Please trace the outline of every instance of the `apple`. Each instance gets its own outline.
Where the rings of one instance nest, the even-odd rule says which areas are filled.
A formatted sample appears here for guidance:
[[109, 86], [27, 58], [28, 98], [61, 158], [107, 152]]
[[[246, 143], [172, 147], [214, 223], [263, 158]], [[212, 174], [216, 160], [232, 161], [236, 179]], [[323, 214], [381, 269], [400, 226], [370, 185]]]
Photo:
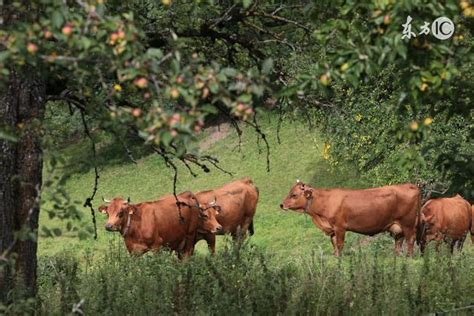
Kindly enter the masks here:
[[139, 117], [140, 116], [142, 112], [140, 108], [134, 108], [131, 113], [133, 113], [131, 114], [135, 117]]
[[73, 26], [70, 24], [66, 24], [62, 29], [62, 33], [67, 36], [71, 35], [71, 34], [73, 31]]
[[323, 76], [322, 74], [319, 80], [320, 82], [323, 86], [328, 86], [330, 79], [328, 74], [323, 74]]
[[148, 85], [148, 81], [147, 79], [143, 77], [138, 77], [140, 78], [136, 78], [134, 81], [135, 86], [137, 86], [137, 87], [142, 89], [147, 87]]
[[48, 30], [45, 30], [44, 33], [44, 38], [49, 39], [53, 36], [52, 32]]
[[35, 54], [38, 50], [38, 46], [36, 44], [32, 43], [28, 43], [27, 47], [27, 51], [31, 54]]
[[177, 99], [178, 98], [180, 94], [178, 89], [177, 88], [173, 88], [170, 90], [170, 94], [173, 99]]

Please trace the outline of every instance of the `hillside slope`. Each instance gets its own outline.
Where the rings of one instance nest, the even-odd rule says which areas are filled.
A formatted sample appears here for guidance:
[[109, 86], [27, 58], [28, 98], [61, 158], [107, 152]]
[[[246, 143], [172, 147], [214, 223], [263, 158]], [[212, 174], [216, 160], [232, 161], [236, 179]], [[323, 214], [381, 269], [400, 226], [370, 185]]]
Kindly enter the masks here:
[[[271, 149], [270, 164], [270, 173], [266, 169], [266, 155], [264, 143], [257, 144], [257, 135], [251, 128], [244, 128], [241, 151], [238, 150], [238, 138], [235, 132], [223, 126], [220, 132], [214, 127], [205, 132], [202, 142], [208, 154], [218, 157], [222, 168], [231, 172], [233, 177], [212, 167], [209, 174], [196, 169], [197, 177], [193, 177], [181, 163], [177, 187], [178, 191], [190, 190], [197, 191], [213, 188], [245, 176], [251, 177], [260, 189], [260, 199], [255, 219], [255, 234], [250, 241], [279, 258], [290, 258], [313, 251], [322, 251], [324, 255], [331, 255], [332, 249], [329, 239], [318, 230], [307, 216], [300, 214], [280, 210], [279, 206], [296, 180], [300, 179], [318, 187], [365, 187], [369, 185], [360, 181], [355, 173], [346, 167], [332, 171], [322, 156], [323, 143], [315, 130], [311, 132], [300, 122], [283, 121], [280, 132], [281, 144], [277, 143], [276, 134], [277, 117], [269, 116], [261, 119], [262, 129], [268, 137]], [[117, 162], [109, 151], [99, 154], [106, 157], [105, 165], [101, 166], [99, 188], [94, 204], [96, 208], [100, 205], [101, 197], [111, 198], [119, 196], [130, 197], [133, 202], [155, 199], [172, 191], [173, 172], [165, 167], [161, 157], [151, 154], [137, 159], [137, 164], [125, 161]], [[53, 238], [40, 237], [39, 248], [40, 255], [53, 254], [68, 248], [79, 254], [86, 250], [92, 253], [100, 253], [106, 250], [112, 241], [122, 245], [121, 235], [106, 232], [104, 228], [105, 218], [103, 214], [97, 213], [98, 227], [98, 241], [89, 238], [80, 240], [72, 234]], [[73, 200], [82, 201], [91, 193], [94, 180], [93, 169], [77, 171], [66, 183], [65, 188]], [[353, 252], [357, 245], [367, 243], [367, 238], [348, 233], [345, 250]], [[67, 150], [72, 163], [78, 156], [85, 155], [85, 159], [92, 159], [87, 156], [88, 144], [83, 144]], [[65, 227], [65, 222], [48, 219], [46, 212], [42, 212], [40, 224], [50, 227]], [[83, 223], [92, 226], [91, 216], [88, 209], [84, 209], [79, 201], [76, 206], [84, 213]], [[392, 250], [391, 241], [387, 238], [378, 238], [377, 242], [385, 243], [388, 253]], [[203, 241], [198, 246], [198, 253], [208, 253]], [[52, 203], [46, 200], [43, 204], [44, 209], [51, 208]], [[218, 248], [223, 237], [219, 237], [217, 244]]]

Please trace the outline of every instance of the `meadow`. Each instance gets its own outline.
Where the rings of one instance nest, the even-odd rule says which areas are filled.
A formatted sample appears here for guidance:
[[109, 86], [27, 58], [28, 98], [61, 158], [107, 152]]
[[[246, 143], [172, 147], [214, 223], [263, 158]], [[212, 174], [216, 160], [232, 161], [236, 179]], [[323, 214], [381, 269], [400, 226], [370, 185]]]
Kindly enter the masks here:
[[[60, 236], [48, 237], [40, 233], [39, 248], [39, 308], [43, 314], [79, 313], [119, 315], [166, 314], [414, 314], [449, 311], [458, 314], [471, 314], [474, 301], [474, 247], [467, 239], [463, 252], [450, 256], [444, 248], [439, 255], [430, 248], [424, 257], [417, 252], [414, 258], [393, 255], [393, 240], [387, 235], [369, 237], [347, 233], [343, 257], [333, 257], [330, 239], [316, 228], [308, 216], [280, 210], [279, 205], [297, 179], [318, 187], [366, 188], [374, 184], [347, 165], [330, 166], [323, 156], [323, 142], [317, 129], [311, 131], [300, 121], [282, 120], [279, 145], [276, 133], [277, 117], [270, 115], [261, 118], [262, 129], [267, 135], [270, 145], [270, 172], [266, 172], [266, 148], [252, 129], [244, 129], [240, 151], [237, 134], [227, 127], [211, 128], [204, 132], [200, 143], [208, 153], [219, 158], [221, 167], [231, 172], [232, 176], [210, 167], [211, 173], [197, 171], [198, 177], [192, 176], [184, 166], [180, 166], [176, 191], [198, 191], [212, 188], [245, 176], [251, 177], [260, 189], [260, 198], [255, 219], [255, 235], [241, 244], [234, 244], [224, 237], [217, 237], [217, 255], [211, 257], [203, 240], [198, 244], [196, 255], [185, 262], [179, 262], [174, 255], [164, 252], [136, 258], [127, 255], [121, 236], [104, 230], [105, 216], [97, 212], [98, 239], [94, 240], [90, 233], [78, 239], [78, 232], [68, 231], [67, 220], [50, 219], [47, 212], [55, 212], [55, 205], [48, 197], [54, 193], [54, 185], [44, 193], [40, 225], [63, 230]], [[172, 191], [173, 174], [158, 155], [144, 152], [138, 155], [136, 165], [127, 159], [122, 149], [99, 137], [98, 162], [100, 173], [99, 189], [94, 204], [96, 209], [101, 203], [100, 198], [130, 197], [132, 202], [156, 199]], [[87, 140], [81, 140], [64, 148], [65, 162], [61, 168], [68, 168], [72, 175], [63, 186], [83, 215], [80, 226], [90, 231], [92, 220], [89, 210], [81, 206], [93, 189], [94, 169], [77, 167], [92, 159]]]

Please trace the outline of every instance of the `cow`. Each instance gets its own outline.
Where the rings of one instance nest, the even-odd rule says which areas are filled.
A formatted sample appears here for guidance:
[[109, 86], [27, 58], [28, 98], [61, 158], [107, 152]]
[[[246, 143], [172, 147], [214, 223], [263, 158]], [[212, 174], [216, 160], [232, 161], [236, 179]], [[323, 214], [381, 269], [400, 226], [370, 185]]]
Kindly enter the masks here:
[[216, 219], [222, 227], [219, 231], [215, 233], [204, 232], [199, 231], [195, 243], [202, 239], [206, 240], [211, 253], [215, 253], [215, 243], [216, 235], [230, 234], [234, 240], [242, 236], [248, 232], [252, 236], [254, 233], [253, 218], [255, 214], [259, 196], [259, 192], [253, 181], [248, 177], [232, 182], [213, 190], [203, 191], [195, 193], [197, 199], [202, 209], [214, 209], [216, 212]]
[[133, 204], [121, 198], [115, 198], [107, 205], [103, 205], [98, 208], [102, 213], [107, 214], [108, 218], [105, 229], [112, 232], [120, 232], [124, 239], [126, 247], [130, 254], [135, 254], [139, 255], [165, 247], [177, 253], [179, 258], [186, 257], [192, 254], [194, 249], [194, 241], [198, 229], [210, 232], [215, 232], [221, 227], [209, 211], [201, 211], [193, 192], [184, 192], [176, 196], [172, 195], [165, 196], [156, 201]]
[[473, 245], [474, 243], [474, 205], [471, 205], [472, 213], [471, 212], [472, 216], [471, 231], [471, 241]]
[[439, 251], [439, 247], [442, 241], [448, 242], [450, 246], [451, 254], [454, 250], [455, 245], [460, 251], [467, 234], [471, 229], [472, 221], [472, 208], [469, 202], [464, 199], [458, 194], [455, 197], [431, 199], [426, 202], [421, 209], [420, 221], [418, 231], [417, 242], [419, 243], [421, 252], [423, 253], [428, 243], [433, 240], [436, 241], [436, 250]]
[[420, 189], [411, 183], [359, 190], [341, 189], [322, 189], [314, 188], [297, 180], [296, 184], [292, 187], [288, 195], [280, 206], [284, 210], [292, 210], [310, 215], [314, 224], [328, 236], [330, 236], [335, 256], [341, 255], [344, 244], [345, 232], [349, 231], [371, 236], [383, 232], [388, 232], [395, 238], [395, 252], [399, 255], [405, 239], [407, 243], [408, 255], [412, 256], [416, 235], [417, 222], [421, 201]]

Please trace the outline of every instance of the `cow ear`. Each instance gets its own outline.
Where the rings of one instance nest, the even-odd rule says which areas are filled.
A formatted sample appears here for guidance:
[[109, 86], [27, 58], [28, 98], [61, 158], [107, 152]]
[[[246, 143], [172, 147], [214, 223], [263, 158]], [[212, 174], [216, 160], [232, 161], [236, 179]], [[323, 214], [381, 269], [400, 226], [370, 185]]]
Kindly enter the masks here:
[[100, 205], [98, 209], [100, 212], [106, 214], [107, 212], [107, 206], [105, 205]]
[[129, 215], [133, 215], [135, 212], [135, 208], [134, 206], [131, 206], [127, 207], [127, 210]]
[[312, 198], [312, 190], [310, 189], [306, 190], [305, 189], [304, 194], [305, 198], [308, 199]]
[[430, 214], [422, 214], [422, 220], [424, 220], [424, 221], [429, 223], [433, 221], [434, 215], [433, 213], [428, 213]]

